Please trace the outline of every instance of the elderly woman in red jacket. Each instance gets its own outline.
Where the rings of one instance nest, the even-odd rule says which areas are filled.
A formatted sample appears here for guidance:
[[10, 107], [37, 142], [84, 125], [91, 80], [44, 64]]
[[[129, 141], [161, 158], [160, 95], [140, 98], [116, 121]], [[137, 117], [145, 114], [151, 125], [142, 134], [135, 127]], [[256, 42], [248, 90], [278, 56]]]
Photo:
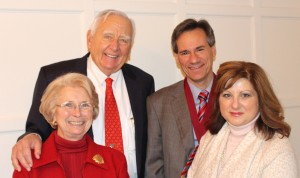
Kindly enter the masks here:
[[33, 156], [33, 163], [32, 170], [29, 172], [23, 168], [20, 172], [14, 170], [13, 178], [88, 178], [94, 178], [98, 177], [111, 178], [129, 178], [127, 170], [127, 166], [125, 156], [120, 152], [111, 148], [98, 145], [94, 143], [87, 133], [90, 128], [93, 121], [98, 114], [98, 97], [92, 82], [86, 76], [75, 73], [69, 73], [57, 78], [47, 87], [41, 100], [40, 111], [44, 116], [49, 124], [55, 129], [49, 137], [43, 144], [41, 158], [36, 160]]

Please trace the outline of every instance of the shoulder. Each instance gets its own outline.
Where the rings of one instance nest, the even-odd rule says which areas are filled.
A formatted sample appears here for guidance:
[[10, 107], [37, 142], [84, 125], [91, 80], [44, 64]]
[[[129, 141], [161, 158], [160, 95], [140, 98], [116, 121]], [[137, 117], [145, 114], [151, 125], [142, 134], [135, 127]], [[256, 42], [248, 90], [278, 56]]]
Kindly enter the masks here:
[[87, 65], [87, 59], [88, 55], [87, 55], [80, 58], [71, 59], [65, 60], [58, 62], [43, 66], [41, 69], [41, 70], [52, 71], [65, 71], [70, 70], [71, 72], [74, 68], [75, 67], [80, 66], [80, 68], [83, 68], [85, 65], [85, 69]]
[[266, 175], [273, 175], [268, 177], [295, 177], [291, 175], [296, 175], [297, 173], [297, 164], [296, 157], [291, 144], [288, 138], [286, 137], [282, 137], [280, 134], [276, 133], [273, 137], [272, 139], [265, 141], [262, 150], [261, 154], [261, 158], [260, 158], [264, 166], [264, 171]]
[[263, 155], [265, 164], [268, 165], [272, 163], [283, 162], [289, 162], [289, 164], [292, 164], [296, 158], [295, 159], [295, 154], [290, 141], [289, 138], [285, 137], [282, 137], [280, 134], [276, 133], [275, 134], [270, 140], [265, 141], [264, 139], [263, 144], [261, 151], [262, 156]]
[[170, 97], [173, 95], [175, 95], [179, 94], [184, 95], [184, 84], [183, 80], [180, 81], [173, 84], [162, 88], [158, 90], [149, 97], [153, 98]]
[[80, 73], [86, 75], [87, 67], [87, 58], [89, 54], [86, 55], [80, 58], [66, 60], [54, 63], [41, 67], [38, 78], [39, 83], [43, 83], [44, 82], [48, 83], [50, 82], [59, 76], [65, 73], [73, 72]]
[[130, 64], [126, 63], [127, 64], [124, 64], [122, 68], [122, 73], [123, 71], [124, 75], [132, 75], [136, 77], [136, 78], [140, 78], [146, 80], [153, 80], [153, 76], [139, 68]]
[[136, 74], [138, 74], [149, 77], [151, 77], [153, 76], [143, 70], [133, 65], [126, 63], [125, 63], [122, 68], [122, 71], [125, 72], [132, 72]]
[[275, 157], [280, 154], [286, 154], [293, 153], [293, 149], [290, 141], [289, 138], [285, 137], [282, 137], [282, 135], [277, 133], [275, 133], [275, 135], [269, 140], [265, 141], [264, 148], [266, 150], [268, 150], [269, 154], [274, 156]]

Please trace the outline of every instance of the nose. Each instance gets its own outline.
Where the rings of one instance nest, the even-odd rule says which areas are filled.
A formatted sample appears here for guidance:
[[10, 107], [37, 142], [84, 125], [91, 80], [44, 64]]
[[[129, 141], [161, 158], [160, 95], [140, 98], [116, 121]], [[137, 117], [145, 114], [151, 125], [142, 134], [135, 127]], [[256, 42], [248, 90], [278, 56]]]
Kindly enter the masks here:
[[239, 106], [239, 98], [237, 97], [233, 97], [232, 99], [232, 103], [231, 104], [232, 108], [237, 109]]
[[73, 114], [74, 116], [79, 117], [81, 115], [81, 111], [80, 107], [76, 106], [73, 110]]
[[197, 62], [198, 58], [197, 54], [195, 52], [191, 52], [190, 55], [190, 61], [194, 62], [192, 63]]
[[119, 43], [118, 39], [113, 39], [112, 41], [111, 39], [110, 48], [113, 49], [115, 51], [117, 51], [119, 48]]

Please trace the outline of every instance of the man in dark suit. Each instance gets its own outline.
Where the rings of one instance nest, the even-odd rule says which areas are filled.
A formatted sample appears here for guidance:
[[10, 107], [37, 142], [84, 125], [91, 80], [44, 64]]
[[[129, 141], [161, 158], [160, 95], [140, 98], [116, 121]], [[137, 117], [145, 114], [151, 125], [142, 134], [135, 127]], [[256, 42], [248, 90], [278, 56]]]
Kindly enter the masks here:
[[72, 72], [77, 72], [88, 76], [92, 81], [99, 96], [99, 116], [94, 122], [88, 133], [93, 137], [96, 143], [104, 145], [105, 141], [104, 117], [106, 78], [109, 77], [113, 79], [113, 92], [115, 96], [121, 123], [124, 151], [127, 161], [129, 174], [131, 178], [137, 177], [142, 178], [144, 174], [146, 154], [147, 136], [147, 123], [146, 98], [154, 92], [154, 80], [152, 76], [138, 68], [126, 63], [129, 59], [134, 37], [134, 33], [133, 22], [122, 12], [114, 10], [106, 10], [97, 15], [90, 29], [87, 34], [87, 45], [90, 52], [81, 58], [64, 61], [42, 67], [39, 73], [34, 92], [33, 100], [26, 124], [26, 133], [21, 136], [15, 145], [12, 150], [12, 161], [16, 170], [20, 170], [19, 162], [29, 171], [32, 164], [31, 149], [33, 149], [34, 156], [39, 158], [41, 150], [41, 138], [44, 142], [53, 130], [39, 112], [40, 100], [43, 92], [49, 83], [57, 77], [65, 73]]
[[[205, 123], [209, 118], [211, 107], [215, 99], [214, 92], [214, 74], [212, 69], [216, 54], [215, 39], [213, 30], [206, 20], [197, 21], [193, 19], [187, 19], [180, 23], [174, 30], [172, 36], [172, 48], [177, 63], [185, 77], [185, 79], [167, 87], [161, 89], [149, 97], [147, 101], [148, 121], [148, 139], [145, 178], [171, 178], [180, 177], [181, 173], [190, 154], [195, 147], [202, 136], [206, 132]], [[198, 96], [200, 92], [208, 92], [207, 98], [205, 99], [206, 109], [204, 113], [204, 117], [199, 117], [197, 113], [200, 107], [200, 102]]]

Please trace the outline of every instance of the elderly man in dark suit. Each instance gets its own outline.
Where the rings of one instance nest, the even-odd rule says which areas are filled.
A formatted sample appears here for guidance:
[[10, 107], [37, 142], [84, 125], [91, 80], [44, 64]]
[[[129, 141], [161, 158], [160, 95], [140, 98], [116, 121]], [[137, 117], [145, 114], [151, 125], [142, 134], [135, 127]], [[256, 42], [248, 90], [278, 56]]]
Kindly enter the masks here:
[[148, 121], [148, 140], [146, 164], [145, 178], [171, 178], [180, 177], [186, 163], [190, 154], [198, 144], [201, 137], [206, 132], [205, 123], [209, 118], [211, 106], [215, 99], [214, 92], [214, 74], [212, 69], [216, 54], [215, 39], [213, 30], [206, 20], [197, 21], [193, 19], [187, 19], [177, 25], [172, 34], [172, 47], [176, 61], [182, 72], [185, 76], [185, 79], [174, 84], [159, 90], [149, 97], [147, 101]]
[[12, 161], [16, 170], [20, 170], [20, 162], [28, 171], [32, 165], [31, 150], [33, 148], [35, 157], [39, 158], [41, 150], [41, 138], [44, 142], [53, 130], [39, 112], [40, 100], [43, 92], [49, 83], [57, 77], [65, 73], [72, 72], [80, 73], [88, 76], [92, 81], [96, 88], [100, 102], [99, 106], [100, 110], [98, 118], [94, 122], [88, 133], [93, 137], [96, 143], [105, 145], [106, 136], [105, 125], [105, 98], [106, 80], [109, 76], [113, 81], [112, 87], [118, 109], [121, 127], [121, 139], [123, 142], [123, 151], [126, 157], [128, 166], [128, 171], [131, 178], [137, 177], [142, 178], [144, 174], [146, 154], [147, 136], [147, 123], [146, 98], [154, 92], [154, 80], [152, 76], [138, 68], [126, 63], [129, 60], [134, 38], [134, 29], [132, 20], [127, 17], [127, 15], [122, 12], [114, 10], [106, 10], [97, 15], [90, 29], [87, 34], [87, 45], [90, 52], [81, 58], [64, 61], [42, 67], [39, 74], [35, 87], [32, 105], [26, 123], [26, 133], [20, 137], [18, 141], [12, 150]]

